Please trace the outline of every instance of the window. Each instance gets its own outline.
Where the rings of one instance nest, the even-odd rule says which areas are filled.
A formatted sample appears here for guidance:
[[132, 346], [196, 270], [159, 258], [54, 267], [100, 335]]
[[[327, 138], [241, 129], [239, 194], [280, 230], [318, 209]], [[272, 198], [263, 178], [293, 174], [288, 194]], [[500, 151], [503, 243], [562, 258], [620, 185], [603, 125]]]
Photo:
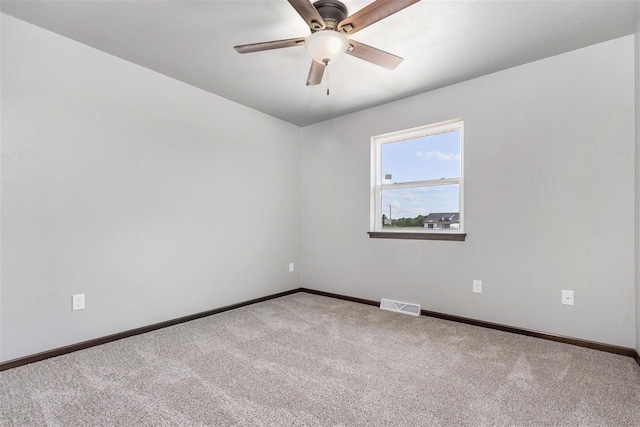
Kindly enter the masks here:
[[463, 120], [455, 120], [373, 137], [372, 144], [371, 227], [370, 237], [454, 240], [464, 240], [463, 213]]

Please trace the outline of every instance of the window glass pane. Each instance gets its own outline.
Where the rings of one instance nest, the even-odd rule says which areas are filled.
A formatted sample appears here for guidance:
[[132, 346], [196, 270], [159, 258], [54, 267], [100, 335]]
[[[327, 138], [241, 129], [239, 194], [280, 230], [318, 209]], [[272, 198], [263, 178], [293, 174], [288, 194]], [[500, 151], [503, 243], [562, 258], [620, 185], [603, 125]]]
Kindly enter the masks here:
[[381, 195], [381, 213], [383, 228], [402, 228], [419, 230], [426, 229], [459, 229], [459, 185], [444, 185], [440, 186], [423, 187], [406, 189], [398, 189], [382, 190]]
[[381, 148], [382, 174], [382, 184], [439, 179], [444, 178], [456, 178], [461, 176], [461, 153], [460, 130], [397, 142], [382, 144]]

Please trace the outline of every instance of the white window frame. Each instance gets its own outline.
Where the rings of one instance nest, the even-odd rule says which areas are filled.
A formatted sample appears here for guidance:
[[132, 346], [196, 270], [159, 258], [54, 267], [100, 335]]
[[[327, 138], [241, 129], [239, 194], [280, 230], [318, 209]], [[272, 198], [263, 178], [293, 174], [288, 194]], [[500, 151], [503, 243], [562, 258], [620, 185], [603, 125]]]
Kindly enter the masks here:
[[[371, 196], [370, 231], [374, 232], [401, 233], [455, 234], [464, 234], [464, 128], [464, 119], [455, 119], [424, 126], [375, 136], [371, 137]], [[448, 132], [460, 130], [460, 139], [461, 169], [459, 178], [438, 179], [387, 184], [382, 184], [382, 164], [381, 153], [383, 144], [399, 142]], [[383, 190], [400, 189], [449, 185], [459, 185], [459, 211], [460, 225], [459, 229], [436, 229], [408, 230], [384, 228], [382, 222], [381, 195]]]

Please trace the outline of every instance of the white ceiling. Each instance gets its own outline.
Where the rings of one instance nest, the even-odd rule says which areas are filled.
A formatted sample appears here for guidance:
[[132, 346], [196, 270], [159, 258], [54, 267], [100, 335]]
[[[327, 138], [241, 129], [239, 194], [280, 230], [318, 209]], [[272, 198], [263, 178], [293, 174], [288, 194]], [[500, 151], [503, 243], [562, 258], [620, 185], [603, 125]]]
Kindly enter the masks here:
[[[297, 47], [240, 55], [233, 49], [233, 45], [289, 38], [308, 35], [308, 27], [286, 0], [178, 1], [138, 0], [101, 1], [85, 0], [1, 0], [0, 11], [187, 83], [300, 126], [307, 125], [500, 70], [633, 33], [640, 18], [639, 0], [576, 1], [556, 0], [523, 1], [519, 0], [474, 0], [422, 1], [357, 33], [354, 39], [403, 57], [404, 61], [395, 71], [389, 71], [348, 55], [329, 67], [330, 96], [326, 95], [326, 75], [322, 85], [313, 87], [304, 86], [311, 61], [303, 47]], [[365, 6], [369, 1], [343, 0], [350, 14]]]

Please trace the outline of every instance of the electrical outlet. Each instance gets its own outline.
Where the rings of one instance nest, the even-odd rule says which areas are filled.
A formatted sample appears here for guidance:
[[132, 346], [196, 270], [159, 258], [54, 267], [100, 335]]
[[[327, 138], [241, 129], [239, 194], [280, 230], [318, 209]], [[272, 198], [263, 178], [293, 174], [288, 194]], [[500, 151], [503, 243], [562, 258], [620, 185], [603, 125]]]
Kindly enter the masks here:
[[476, 293], [482, 293], [482, 281], [480, 280], [473, 280], [473, 292]]
[[72, 309], [73, 311], [86, 309], [85, 308], [85, 294], [77, 294], [72, 296]]
[[565, 305], [574, 305], [574, 291], [570, 290], [562, 290], [562, 304]]
[[289, 263], [289, 272], [294, 272], [294, 263]]

